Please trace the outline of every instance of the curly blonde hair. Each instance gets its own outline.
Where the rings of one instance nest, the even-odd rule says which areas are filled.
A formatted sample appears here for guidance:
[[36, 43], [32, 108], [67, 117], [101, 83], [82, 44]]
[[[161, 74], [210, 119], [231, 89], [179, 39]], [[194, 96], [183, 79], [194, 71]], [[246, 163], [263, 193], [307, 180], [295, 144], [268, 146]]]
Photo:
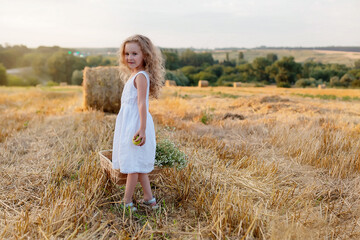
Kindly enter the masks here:
[[127, 78], [130, 74], [130, 69], [127, 64], [125, 58], [125, 46], [127, 43], [134, 42], [138, 43], [143, 54], [144, 58], [144, 63], [145, 71], [149, 74], [150, 80], [150, 90], [149, 95], [155, 98], [157, 98], [160, 92], [160, 90], [164, 83], [165, 68], [164, 67], [164, 60], [160, 51], [157, 47], [154, 46], [150, 39], [145, 36], [141, 35], [133, 35], [135, 36], [128, 37], [122, 44], [119, 50], [119, 64], [121, 72], [125, 73]]

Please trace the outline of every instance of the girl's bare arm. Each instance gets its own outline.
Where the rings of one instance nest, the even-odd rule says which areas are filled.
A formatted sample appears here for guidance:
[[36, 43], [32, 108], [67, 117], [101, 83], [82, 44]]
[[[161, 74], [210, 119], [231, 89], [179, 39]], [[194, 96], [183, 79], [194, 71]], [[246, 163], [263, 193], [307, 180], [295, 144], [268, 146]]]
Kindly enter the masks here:
[[147, 81], [146, 77], [142, 74], [138, 74], [135, 79], [134, 84], [137, 89], [138, 94], [138, 98], [137, 101], [140, 119], [140, 127], [139, 129], [134, 136], [135, 139], [138, 135], [141, 140], [140, 144], [137, 146], [141, 146], [145, 144], [146, 138], [145, 129], [146, 131], [146, 111], [147, 113], [146, 104], [147, 83]]

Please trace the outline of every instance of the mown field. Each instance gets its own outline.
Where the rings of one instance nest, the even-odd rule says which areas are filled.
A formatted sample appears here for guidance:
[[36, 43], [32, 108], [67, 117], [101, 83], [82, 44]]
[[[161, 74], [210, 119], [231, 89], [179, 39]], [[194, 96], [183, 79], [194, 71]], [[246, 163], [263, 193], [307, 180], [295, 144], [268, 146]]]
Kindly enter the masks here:
[[278, 55], [279, 59], [285, 56], [293, 56], [296, 62], [303, 62], [310, 61], [326, 63], [333, 63], [344, 64], [348, 66], [353, 67], [356, 60], [360, 59], [360, 52], [331, 51], [319, 50], [291, 49], [293, 50], [287, 49], [245, 49], [247, 50], [231, 51], [218, 50], [212, 52], [214, 60], [224, 61], [226, 58], [226, 52], [228, 52], [230, 60], [233, 59], [238, 59], [238, 54], [240, 51], [244, 53], [244, 59], [248, 61], [248, 62], [252, 62], [255, 58], [260, 57], [264, 57], [270, 53], [274, 53]]
[[[188, 166], [182, 170], [166, 169], [152, 184], [153, 190], [161, 205], [161, 209], [155, 212], [140, 208], [136, 214], [129, 214], [120, 208], [125, 187], [112, 185], [101, 173], [97, 151], [111, 148], [116, 115], [93, 111], [84, 111], [82, 107], [82, 93], [80, 88], [0, 88], [0, 239], [240, 239], [360, 239], [360, 90], [313, 89], [241, 88], [212, 88], [180, 87], [164, 88], [159, 99], [150, 101], [150, 110], [156, 123], [157, 139], [169, 138], [188, 155]], [[141, 199], [142, 193], [139, 186], [136, 191], [136, 200]]]

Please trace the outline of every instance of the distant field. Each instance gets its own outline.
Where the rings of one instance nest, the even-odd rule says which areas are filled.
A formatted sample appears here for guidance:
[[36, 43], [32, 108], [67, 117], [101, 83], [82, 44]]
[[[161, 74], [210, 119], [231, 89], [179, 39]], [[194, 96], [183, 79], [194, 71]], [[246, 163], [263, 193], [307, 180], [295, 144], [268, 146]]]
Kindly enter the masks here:
[[325, 89], [311, 88], [278, 88], [274, 86], [268, 86], [264, 87], [242, 87], [238, 88], [228, 87], [211, 87], [207, 88], [187, 87], [178, 87], [179, 92], [188, 92], [201, 93], [205, 95], [214, 94], [221, 92], [222, 93], [227, 93], [239, 97], [243, 95], [255, 95], [262, 94], [285, 95], [291, 95], [298, 94], [307, 95], [305, 94], [312, 95], [332, 95], [339, 98], [345, 97], [347, 96], [353, 98], [360, 98], [360, 89], [337, 89], [329, 88]]
[[[84, 111], [82, 107], [82, 93], [80, 87], [13, 88], [0, 87], [0, 231], [0, 239], [250, 239], [302, 240], [307, 239], [360, 239], [360, 231], [360, 90], [334, 89], [280, 89], [276, 88], [174, 87], [163, 88], [159, 99], [150, 101], [150, 111], [154, 119], [158, 140], [168, 138], [187, 154], [189, 163], [184, 170], [166, 169], [153, 183], [152, 188], [161, 206], [160, 210], [153, 212], [140, 206], [138, 213], [130, 214], [121, 209], [120, 204], [124, 195], [124, 187], [109, 184], [99, 165], [98, 151], [112, 148], [113, 135], [116, 115], [95, 111]], [[137, 187], [135, 197], [136, 202], [142, 198], [141, 188]]]
[[[251, 62], [257, 57], [265, 57], [269, 53], [273, 53], [277, 54], [279, 58], [286, 56], [293, 56], [296, 62], [303, 62], [312, 60], [316, 62], [329, 63], [335, 63], [344, 64], [348, 66], [353, 66], [355, 60], [360, 59], [360, 52], [350, 52], [334, 51], [312, 50], [297, 50], [275, 49], [263, 49], [259, 50], [256, 49], [252, 50], [241, 50], [244, 54], [245, 60]], [[223, 61], [226, 56], [226, 51], [214, 51], [213, 56], [215, 60]], [[229, 59], [238, 59], [238, 51], [229, 51]]]

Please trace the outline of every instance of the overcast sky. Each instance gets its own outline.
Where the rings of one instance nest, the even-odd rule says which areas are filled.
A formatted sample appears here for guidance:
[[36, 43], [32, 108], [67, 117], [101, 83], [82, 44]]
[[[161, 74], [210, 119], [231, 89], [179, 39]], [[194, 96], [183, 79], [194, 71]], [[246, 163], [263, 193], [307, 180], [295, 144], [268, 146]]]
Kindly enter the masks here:
[[130, 35], [138, 33], [148, 36], [157, 46], [173, 48], [186, 47], [206, 48], [235, 47], [280, 46], [302, 47], [319, 46], [360, 46], [360, 0], [147, 0], [8, 0], [0, 0], [0, 44], [24, 44], [30, 47], [37, 47], [41, 45], [50, 46], [57, 45], [63, 47], [118, 47], [123, 40]]

